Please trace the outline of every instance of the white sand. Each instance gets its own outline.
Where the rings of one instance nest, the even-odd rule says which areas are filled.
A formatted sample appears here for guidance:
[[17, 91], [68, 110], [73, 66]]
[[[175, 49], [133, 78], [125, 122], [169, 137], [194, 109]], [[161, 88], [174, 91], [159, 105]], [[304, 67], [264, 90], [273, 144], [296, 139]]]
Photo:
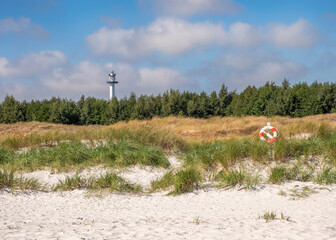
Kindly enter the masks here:
[[[45, 193], [41, 192], [22, 192], [15, 194], [4, 192], [0, 193], [0, 239], [336, 239], [336, 187], [334, 186], [322, 190], [320, 185], [307, 184], [294, 182], [283, 185], [264, 185], [262, 189], [253, 191], [221, 190], [200, 191], [175, 197], [158, 194], [140, 196], [111, 194], [100, 197], [89, 197], [86, 192], [78, 190], [69, 192], [58, 193], [54, 192]], [[292, 197], [279, 195], [280, 190], [289, 193], [291, 189], [300, 188], [304, 185], [308, 185], [311, 189], [315, 188], [318, 192], [303, 199], [291, 200]], [[277, 213], [277, 219], [267, 223], [258, 217], [268, 211]], [[281, 213], [290, 217], [290, 221], [280, 219]]]
[[[14, 192], [4, 191], [0, 192], [0, 239], [133, 239], [303, 239], [336, 239], [336, 185], [328, 186], [315, 185], [311, 183], [292, 182], [281, 185], [259, 185], [257, 190], [250, 191], [233, 189], [227, 190], [217, 190], [212, 188], [178, 196], [165, 196], [162, 192], [149, 195], [107, 194], [101, 197], [88, 195], [87, 191], [81, 190], [66, 192]], [[165, 171], [161, 169], [141, 168], [135, 167], [118, 173], [130, 181], [142, 184], [144, 188], [148, 187], [151, 181], [163, 175]], [[39, 171], [25, 175], [29, 177], [34, 176], [42, 182], [51, 185], [57, 184], [58, 180], [66, 178], [64, 174], [52, 174], [47, 171]], [[98, 167], [83, 171], [79, 174], [86, 177], [103, 173], [107, 171]], [[269, 222], [260, 217], [266, 212], [273, 212], [277, 215], [276, 219]], [[294, 193], [303, 191], [306, 187], [310, 193], [308, 197], [302, 198]], [[169, 157], [174, 169], [180, 166], [177, 158]], [[281, 213], [289, 217], [289, 221], [281, 218]]]

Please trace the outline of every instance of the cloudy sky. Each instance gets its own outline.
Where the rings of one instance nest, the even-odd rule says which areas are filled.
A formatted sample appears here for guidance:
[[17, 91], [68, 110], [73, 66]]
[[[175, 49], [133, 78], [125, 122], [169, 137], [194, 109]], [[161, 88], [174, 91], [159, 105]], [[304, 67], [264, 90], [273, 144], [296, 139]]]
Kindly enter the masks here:
[[293, 84], [304, 81], [309, 82], [334, 82], [336, 74], [336, 2], [332, 0], [199, 0], [8, 0], [2, 0], [0, 4], [0, 102], [7, 95], [11, 95], [20, 100], [42, 99], [56, 96], [77, 99], [82, 95], [108, 99], [109, 93], [106, 81], [111, 70], [115, 70], [119, 83], [116, 87], [117, 96], [120, 98], [133, 92], [137, 94], [159, 94], [171, 88], [198, 92], [218, 90], [223, 82], [231, 90], [241, 91], [249, 85], [259, 86], [270, 80], [278, 84], [286, 77]]

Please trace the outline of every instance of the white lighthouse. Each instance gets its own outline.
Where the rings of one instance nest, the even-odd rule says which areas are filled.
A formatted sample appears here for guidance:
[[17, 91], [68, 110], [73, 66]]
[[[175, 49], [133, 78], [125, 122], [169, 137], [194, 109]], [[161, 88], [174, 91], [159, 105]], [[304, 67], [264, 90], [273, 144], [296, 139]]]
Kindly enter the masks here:
[[116, 76], [116, 72], [115, 74], [113, 70], [108, 76], [109, 76], [109, 81], [108, 79], [107, 84], [111, 85], [110, 86], [110, 101], [114, 96], [115, 98], [115, 84], [116, 84], [119, 82], [115, 80]]

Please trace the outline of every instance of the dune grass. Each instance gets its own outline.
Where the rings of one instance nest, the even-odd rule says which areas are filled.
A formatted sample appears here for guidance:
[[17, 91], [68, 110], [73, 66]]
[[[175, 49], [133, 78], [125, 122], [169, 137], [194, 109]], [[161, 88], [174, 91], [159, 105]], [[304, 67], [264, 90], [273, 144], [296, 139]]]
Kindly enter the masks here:
[[88, 179], [85, 179], [77, 175], [70, 177], [68, 177], [64, 180], [59, 182], [53, 189], [55, 191], [70, 191], [76, 189], [88, 189], [92, 191], [105, 190], [112, 192], [125, 193], [123, 192], [132, 193], [138, 193], [142, 192], [142, 187], [139, 185], [130, 183], [113, 173], [106, 173], [96, 178], [92, 177]]
[[322, 172], [316, 176], [315, 182], [319, 184], [335, 184], [336, 182], [336, 171], [334, 171], [330, 168], [327, 168], [322, 171], [324, 172]]
[[58, 145], [63, 142], [79, 143], [83, 140], [88, 140], [92, 142], [98, 140], [103, 139], [110, 142], [121, 141], [126, 141], [135, 142], [147, 146], [155, 146], [166, 151], [182, 151], [188, 147], [188, 143], [177, 137], [172, 131], [152, 128], [148, 126], [144, 126], [140, 128], [121, 128], [119, 129], [106, 127], [102, 129], [93, 129], [89, 128], [87, 131], [83, 126], [79, 132], [70, 132], [72, 133], [52, 130], [42, 134], [34, 133], [25, 136], [17, 135], [10, 135], [5, 137], [1, 136], [0, 139], [0, 146], [10, 149], [18, 149], [28, 147], [32, 148], [53, 147]]
[[55, 191], [68, 191], [76, 189], [83, 189], [87, 187], [87, 180], [77, 175], [76, 175], [72, 177], [67, 176], [65, 180], [59, 180], [59, 183], [52, 189]]
[[103, 165], [107, 167], [127, 167], [133, 165], [143, 165], [169, 168], [169, 162], [166, 158], [161, 150], [155, 147], [142, 145], [138, 143], [126, 141], [118, 141], [120, 142], [109, 143], [103, 146], [99, 146], [95, 148], [86, 146], [79, 143], [61, 143], [53, 148], [41, 149], [35, 149], [25, 153], [19, 154], [17, 153], [13, 154], [11, 150], [0, 149], [0, 158], [1, 156], [0, 168], [9, 169], [15, 169], [23, 171], [32, 171], [42, 169], [51, 169], [57, 172], [66, 172], [68, 171], [95, 165]]
[[121, 192], [134, 193], [138, 193], [142, 192], [142, 188], [141, 186], [137, 184], [133, 184], [128, 182], [122, 178], [113, 173], [106, 173], [106, 174], [99, 176], [101, 177], [90, 179], [89, 182], [88, 189], [91, 190], [107, 190], [111, 192]]
[[191, 167], [189, 168], [180, 170], [176, 173], [175, 177], [174, 186], [174, 190], [169, 194], [177, 195], [188, 192], [192, 192], [195, 189], [199, 188], [202, 180], [202, 178], [201, 173], [196, 169]]
[[325, 142], [321, 139], [317, 138], [310, 138], [306, 140], [298, 139], [279, 139], [273, 146], [275, 158], [276, 160], [285, 161], [289, 158], [297, 158], [303, 156], [315, 156], [322, 155], [324, 152], [324, 146]]
[[[233, 117], [200, 119], [177, 117], [155, 118], [151, 120], [122, 122], [108, 126], [67, 126], [52, 124], [40, 126], [44, 130], [40, 133], [31, 130], [38, 127], [39, 123], [35, 123], [29, 127], [29, 134], [20, 133], [15, 127], [25, 127], [24, 123], [7, 126], [13, 129], [12, 134], [6, 135], [0, 135], [0, 169], [14, 169], [20, 171], [31, 171], [43, 169], [50, 169], [56, 172], [66, 172], [99, 165], [104, 167], [121, 168], [138, 165], [168, 168], [170, 165], [164, 154], [171, 151], [179, 154], [184, 163], [182, 169], [178, 171], [169, 171], [162, 179], [152, 182], [152, 192], [160, 189], [171, 190], [171, 194], [180, 194], [198, 188], [205, 177], [205, 172], [215, 172], [222, 170], [216, 177], [222, 187], [229, 187], [238, 185], [248, 188], [253, 188], [260, 180], [242, 171], [233, 171], [232, 167], [247, 159], [269, 167], [270, 162], [285, 163], [290, 159], [309, 158], [313, 156], [319, 156], [330, 170], [325, 170], [314, 179], [313, 170], [299, 165], [290, 167], [278, 166], [273, 168], [269, 178], [269, 182], [278, 184], [287, 181], [315, 181], [322, 184], [336, 183], [334, 170], [336, 166], [336, 114], [330, 114], [297, 119], [278, 117], [269, 118], [261, 117], [247, 117], [237, 118]], [[279, 130], [280, 135], [275, 143], [271, 144], [260, 141], [258, 134], [260, 130], [268, 121]], [[66, 179], [58, 189], [89, 188], [91, 183], [74, 177], [73, 179]], [[307, 139], [300, 139], [301, 133], [309, 133]], [[112, 186], [113, 176], [100, 181], [109, 181]], [[28, 152], [21, 149], [29, 147]]]
[[234, 187], [238, 185], [240, 189], [255, 189], [256, 185], [260, 182], [259, 176], [253, 176], [250, 174], [248, 174], [243, 171], [231, 171], [229, 172], [225, 171], [221, 171], [216, 175], [215, 180], [219, 182], [220, 183], [216, 186], [219, 188], [223, 188]]
[[0, 147], [0, 165], [3, 164], [9, 163], [10, 162], [14, 159], [15, 153], [13, 150], [4, 148], [2, 147]]
[[182, 155], [182, 159], [184, 160], [187, 165], [194, 164], [199, 165], [203, 168], [209, 170], [216, 168], [217, 166], [221, 166], [222, 168], [227, 169], [237, 162], [237, 161], [247, 157], [259, 162], [265, 162], [268, 158], [268, 152], [271, 146], [255, 139], [239, 138], [241, 139], [232, 139], [224, 141], [218, 141], [200, 144], [195, 144]]
[[170, 164], [162, 151], [156, 147], [149, 146], [145, 146], [138, 143], [125, 141], [118, 142], [99, 147], [94, 149], [95, 161], [101, 162], [111, 167], [126, 167], [134, 165], [144, 165], [151, 166], [169, 168]]
[[184, 193], [191, 192], [196, 189], [199, 188], [203, 179], [200, 171], [193, 167], [189, 167], [185, 169], [181, 169], [175, 173], [172, 172], [174, 171], [169, 171], [160, 179], [151, 182], [151, 188], [150, 192], [154, 192], [160, 190], [168, 190], [173, 189], [167, 194], [172, 195], [179, 195]]
[[43, 190], [43, 186], [38, 180], [33, 178], [15, 177], [15, 173], [14, 171], [0, 170], [0, 190], [6, 188], [8, 188], [12, 190], [18, 190], [16, 189], [23, 190]]
[[268, 222], [276, 219], [276, 213], [272, 211], [270, 212], [266, 212], [262, 215], [258, 218], [260, 218], [264, 219], [267, 223]]
[[169, 170], [171, 171], [166, 172], [163, 177], [159, 178], [161, 179], [156, 179], [156, 180], [151, 182], [151, 188], [150, 192], [153, 192], [161, 190], [165, 190], [165, 191], [170, 189], [174, 184], [175, 179], [175, 175], [173, 171], [174, 170]]
[[300, 181], [305, 182], [313, 180], [313, 172], [304, 170], [297, 165], [292, 167], [278, 166], [273, 168], [271, 173], [269, 177], [269, 182], [273, 184], [278, 184], [282, 183], [286, 181]]

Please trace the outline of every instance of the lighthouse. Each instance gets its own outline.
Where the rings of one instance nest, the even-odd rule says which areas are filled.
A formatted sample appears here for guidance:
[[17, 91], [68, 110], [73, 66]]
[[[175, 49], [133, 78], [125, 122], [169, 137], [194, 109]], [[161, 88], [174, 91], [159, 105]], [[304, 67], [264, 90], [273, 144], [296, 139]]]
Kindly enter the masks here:
[[116, 76], [116, 74], [113, 70], [108, 76], [109, 76], [109, 81], [108, 79], [107, 83], [110, 87], [110, 99], [111, 101], [114, 96], [115, 98], [115, 84], [116, 84], [119, 82], [115, 80]]

